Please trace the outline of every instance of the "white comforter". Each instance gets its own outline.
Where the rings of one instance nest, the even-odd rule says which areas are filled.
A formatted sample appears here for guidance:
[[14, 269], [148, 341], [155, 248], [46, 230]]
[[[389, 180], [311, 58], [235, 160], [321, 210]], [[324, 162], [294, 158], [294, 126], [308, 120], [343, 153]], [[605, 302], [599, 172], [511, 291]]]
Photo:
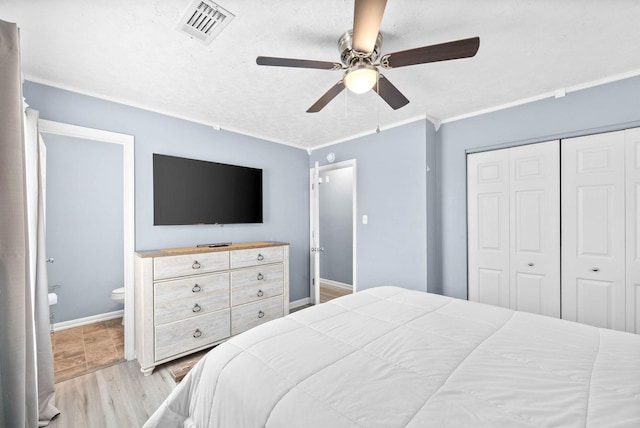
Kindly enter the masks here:
[[429, 294], [392, 287], [383, 287], [365, 291], [297, 312], [285, 318], [270, 322], [233, 338], [213, 350], [190, 372], [144, 427], [223, 427], [227, 428], [260, 427], [330, 428], [351, 427], [640, 427], [640, 336]]

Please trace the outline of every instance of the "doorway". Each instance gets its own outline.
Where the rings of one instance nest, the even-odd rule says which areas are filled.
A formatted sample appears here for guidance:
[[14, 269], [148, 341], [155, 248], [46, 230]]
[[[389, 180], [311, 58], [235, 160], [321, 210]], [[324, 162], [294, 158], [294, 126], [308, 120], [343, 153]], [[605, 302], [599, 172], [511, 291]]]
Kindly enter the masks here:
[[357, 209], [356, 160], [350, 160], [339, 163], [313, 167], [310, 172], [311, 218], [310, 225], [311, 251], [310, 294], [312, 303], [319, 304], [340, 296], [353, 293], [357, 290], [356, 275], [356, 224]]
[[123, 277], [120, 286], [124, 285], [125, 291], [124, 296], [125, 300], [124, 309], [124, 357], [128, 360], [135, 358], [134, 345], [134, 277], [133, 262], [134, 240], [134, 136], [40, 119], [38, 123], [39, 131], [47, 141], [46, 135], [82, 140], [89, 143], [94, 142], [110, 143], [121, 146], [122, 178], [122, 229], [123, 233], [122, 248]]

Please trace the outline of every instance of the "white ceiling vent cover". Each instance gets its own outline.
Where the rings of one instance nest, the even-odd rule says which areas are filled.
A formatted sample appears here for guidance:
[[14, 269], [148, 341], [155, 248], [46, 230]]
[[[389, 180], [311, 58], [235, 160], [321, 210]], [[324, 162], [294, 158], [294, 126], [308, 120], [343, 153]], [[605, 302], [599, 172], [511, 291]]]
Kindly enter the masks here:
[[228, 25], [235, 16], [223, 8], [212, 1], [194, 0], [189, 7], [177, 25], [176, 29], [185, 33], [192, 37], [202, 41], [206, 44], [210, 44], [213, 39]]

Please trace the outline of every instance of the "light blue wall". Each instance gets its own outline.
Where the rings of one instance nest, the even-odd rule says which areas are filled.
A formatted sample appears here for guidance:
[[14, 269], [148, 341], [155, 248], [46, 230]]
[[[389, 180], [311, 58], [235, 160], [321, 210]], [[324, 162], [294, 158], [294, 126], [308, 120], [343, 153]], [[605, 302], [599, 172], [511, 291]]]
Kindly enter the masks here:
[[[28, 104], [40, 112], [40, 117], [44, 119], [133, 135], [135, 139], [135, 250], [188, 246], [200, 243], [229, 241], [240, 242], [263, 240], [274, 240], [290, 242], [290, 300], [297, 300], [309, 296], [309, 278], [308, 153], [303, 150], [225, 131], [216, 131], [211, 127], [31, 82], [25, 82], [23, 90]], [[152, 156], [154, 152], [259, 168], [263, 168], [264, 212], [264, 224], [215, 226], [209, 225], [187, 226], [153, 226], [152, 169]]]
[[46, 215], [47, 235], [47, 257], [54, 258], [54, 263], [48, 265], [49, 285], [61, 287], [54, 290], [59, 296], [58, 304], [52, 308], [54, 323], [67, 321], [122, 309], [122, 305], [112, 302], [111, 290], [123, 286], [124, 263], [123, 258], [123, 149], [121, 145], [46, 134], [42, 137], [46, 143], [47, 199]]
[[[23, 86], [27, 102], [41, 113], [41, 118], [135, 135], [136, 142], [136, 249], [184, 246], [204, 242], [274, 239], [291, 242], [291, 301], [308, 297], [308, 168], [317, 160], [326, 165], [326, 154], [334, 151], [337, 161], [357, 159], [358, 207], [357, 277], [359, 289], [391, 284], [463, 298], [467, 297], [466, 244], [466, 152], [492, 147], [503, 147], [626, 128], [640, 125], [640, 76], [572, 93], [558, 99], [552, 98], [442, 125], [438, 132], [425, 120], [314, 151], [309, 159], [305, 151], [224, 131], [216, 131], [206, 126], [29, 82]], [[155, 152], [263, 168], [265, 184], [265, 225], [205, 226], [152, 226], [152, 167], [151, 156]], [[369, 215], [369, 225], [361, 225], [362, 214]]]
[[[427, 272], [428, 264], [427, 243], [430, 238], [427, 232], [427, 210], [435, 210], [435, 205], [427, 200], [435, 199], [435, 195], [428, 195], [427, 190], [436, 176], [426, 172], [426, 165], [433, 162], [427, 156], [435, 144], [435, 131], [432, 125], [424, 119], [407, 125], [313, 151], [310, 160], [310, 168], [317, 161], [322, 165], [327, 164], [326, 155], [331, 152], [335, 153], [336, 162], [357, 159], [357, 213], [358, 217], [357, 236], [357, 289], [361, 290], [384, 285], [395, 285], [427, 292]], [[362, 214], [368, 215], [368, 225], [362, 225]]]
[[348, 167], [324, 172], [320, 174], [322, 181], [319, 186], [319, 213], [320, 245], [325, 249], [320, 254], [320, 278], [351, 285], [353, 274], [353, 196], [352, 186], [353, 182], [353, 167]]
[[441, 256], [441, 281], [443, 294], [467, 299], [466, 156], [466, 152], [495, 146], [504, 147], [621, 129], [640, 125], [640, 76], [567, 94], [564, 98], [551, 98], [442, 125], [437, 134], [439, 231], [438, 245]]

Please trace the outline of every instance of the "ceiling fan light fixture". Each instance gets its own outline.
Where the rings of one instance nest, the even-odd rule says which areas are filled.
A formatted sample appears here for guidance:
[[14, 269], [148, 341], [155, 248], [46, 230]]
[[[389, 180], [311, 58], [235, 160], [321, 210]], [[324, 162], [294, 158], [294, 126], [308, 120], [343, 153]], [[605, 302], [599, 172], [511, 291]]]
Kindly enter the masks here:
[[378, 78], [378, 71], [376, 67], [370, 64], [364, 63], [359, 63], [349, 68], [346, 72], [343, 79], [344, 85], [352, 92], [358, 94], [364, 94], [374, 87]]

